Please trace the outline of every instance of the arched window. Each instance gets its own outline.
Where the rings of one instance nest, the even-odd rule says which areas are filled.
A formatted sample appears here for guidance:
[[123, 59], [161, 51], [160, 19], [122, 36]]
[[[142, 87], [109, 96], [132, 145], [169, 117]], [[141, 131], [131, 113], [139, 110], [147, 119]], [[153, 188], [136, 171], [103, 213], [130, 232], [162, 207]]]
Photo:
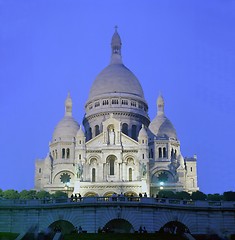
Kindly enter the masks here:
[[129, 181], [132, 181], [132, 168], [129, 168]]
[[39, 173], [41, 173], [41, 168], [39, 168]]
[[174, 154], [174, 150], [172, 148], [171, 153], [171, 158], [173, 158]]
[[96, 169], [94, 168], [92, 168], [92, 182], [95, 182], [96, 178]]
[[136, 125], [132, 125], [132, 129], [131, 136], [134, 140], [137, 140], [137, 126]]
[[150, 152], [150, 158], [153, 158], [153, 149], [151, 149]]
[[159, 150], [159, 158], [162, 158], [162, 148], [157, 149]]
[[64, 160], [65, 156], [65, 149], [63, 147], [62, 152], [62, 157]]
[[114, 159], [110, 159], [109, 163], [110, 165], [110, 175], [114, 175], [114, 162], [115, 160]]
[[122, 128], [122, 132], [127, 135], [128, 135], [128, 124], [127, 123], [123, 123]]
[[98, 125], [96, 125], [95, 128], [95, 136], [96, 136], [100, 134], [100, 130]]
[[175, 150], [174, 153], [174, 159], [176, 159], [177, 155], [177, 150]]
[[66, 158], [69, 159], [70, 157], [70, 149], [68, 147], [66, 150]]
[[163, 158], [164, 158], [168, 157], [166, 155], [166, 148], [164, 146], [163, 151]]
[[88, 139], [92, 139], [92, 130], [93, 129], [89, 128], [89, 134]]

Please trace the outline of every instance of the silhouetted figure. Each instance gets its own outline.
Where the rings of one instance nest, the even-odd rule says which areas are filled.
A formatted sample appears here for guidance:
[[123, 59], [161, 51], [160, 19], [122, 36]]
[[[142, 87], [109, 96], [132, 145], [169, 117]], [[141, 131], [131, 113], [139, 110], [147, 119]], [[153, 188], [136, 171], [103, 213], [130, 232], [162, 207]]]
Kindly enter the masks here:
[[79, 226], [78, 231], [78, 233], [82, 233], [82, 228], [83, 227]]

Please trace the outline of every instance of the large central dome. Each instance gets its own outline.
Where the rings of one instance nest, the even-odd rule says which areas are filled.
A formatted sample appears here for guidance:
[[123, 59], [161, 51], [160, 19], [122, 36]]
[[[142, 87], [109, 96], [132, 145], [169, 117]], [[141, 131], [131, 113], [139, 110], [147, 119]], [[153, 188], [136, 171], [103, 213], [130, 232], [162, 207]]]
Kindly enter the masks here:
[[134, 74], [126, 67], [123, 64], [119, 63], [112, 63], [106, 67], [96, 78], [92, 86], [90, 91], [89, 98], [90, 100], [104, 94], [117, 93], [124, 93], [131, 94], [144, 98], [144, 96], [142, 88], [138, 80]]
[[102, 129], [102, 122], [109, 117], [110, 114], [113, 114], [115, 118], [119, 120], [124, 126], [125, 132], [129, 132], [129, 136], [133, 136], [133, 139], [137, 140], [138, 133], [143, 123], [146, 127], [149, 125], [148, 108], [147, 102], [145, 100], [143, 90], [140, 83], [135, 75], [122, 63], [121, 45], [122, 47], [121, 39], [116, 29], [113, 35], [111, 43], [111, 60], [108, 66], [99, 73], [95, 79], [90, 90], [89, 97], [85, 106], [86, 113], [84, 117], [83, 122], [85, 129], [85, 133], [88, 140], [97, 135]]
[[95, 98], [100, 97], [103, 95], [115, 93], [125, 94], [129, 94], [137, 96], [144, 99], [144, 95], [143, 90], [138, 80], [134, 74], [122, 63], [121, 50], [121, 45], [122, 45], [120, 37], [116, 29], [112, 39], [111, 45], [112, 49], [111, 61], [109, 65], [99, 73], [94, 82], [90, 90], [89, 96], [89, 100], [93, 100]]

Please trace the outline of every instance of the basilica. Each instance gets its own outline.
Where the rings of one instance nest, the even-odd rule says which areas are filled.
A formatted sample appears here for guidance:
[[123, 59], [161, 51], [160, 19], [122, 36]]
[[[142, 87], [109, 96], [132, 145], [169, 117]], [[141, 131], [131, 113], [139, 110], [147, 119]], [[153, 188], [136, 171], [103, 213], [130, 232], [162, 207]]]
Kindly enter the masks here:
[[83, 126], [78, 124], [72, 115], [73, 106], [70, 94], [66, 98], [64, 116], [55, 127], [53, 135], [49, 145], [48, 155], [43, 159], [37, 159], [35, 165], [35, 190], [47, 190], [52, 193], [58, 191], [65, 191], [69, 194], [80, 194], [84, 196], [109, 196], [115, 193], [120, 194], [137, 196], [141, 193], [150, 196], [156, 195], [160, 190], [181, 191], [192, 192], [198, 190], [197, 181], [197, 156], [186, 158], [182, 156], [180, 143], [175, 128], [165, 113], [165, 102], [162, 95], [158, 95], [156, 117], [150, 121], [148, 114], [148, 104], [145, 99], [143, 90], [138, 79], [123, 63], [121, 50], [122, 42], [116, 29], [111, 39], [111, 57], [109, 65], [100, 72], [95, 79], [90, 90], [85, 106], [85, 114], [83, 120]]

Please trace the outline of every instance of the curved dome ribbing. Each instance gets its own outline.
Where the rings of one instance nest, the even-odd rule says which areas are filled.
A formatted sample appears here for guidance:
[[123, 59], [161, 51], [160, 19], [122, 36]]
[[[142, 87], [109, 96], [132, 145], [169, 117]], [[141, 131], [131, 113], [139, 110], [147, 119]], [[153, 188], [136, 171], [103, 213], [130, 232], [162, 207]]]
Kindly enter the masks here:
[[78, 124], [74, 119], [72, 116], [64, 116], [64, 118], [59, 122], [55, 128], [53, 135], [53, 140], [58, 140], [59, 138], [68, 137], [72, 137], [70, 138], [76, 137], [76, 135], [79, 129], [79, 125]]
[[174, 127], [167, 117], [163, 115], [159, 115], [154, 118], [154, 120], [150, 123], [149, 127], [150, 131], [156, 136], [159, 137], [164, 137], [177, 139], [177, 136], [176, 131]]
[[115, 93], [123, 93], [135, 95], [144, 98], [144, 95], [143, 90], [138, 80], [134, 74], [126, 67], [122, 64], [110, 64], [99, 74], [98, 75], [92, 85], [89, 96], [89, 100], [93, 99], [104, 94]]

